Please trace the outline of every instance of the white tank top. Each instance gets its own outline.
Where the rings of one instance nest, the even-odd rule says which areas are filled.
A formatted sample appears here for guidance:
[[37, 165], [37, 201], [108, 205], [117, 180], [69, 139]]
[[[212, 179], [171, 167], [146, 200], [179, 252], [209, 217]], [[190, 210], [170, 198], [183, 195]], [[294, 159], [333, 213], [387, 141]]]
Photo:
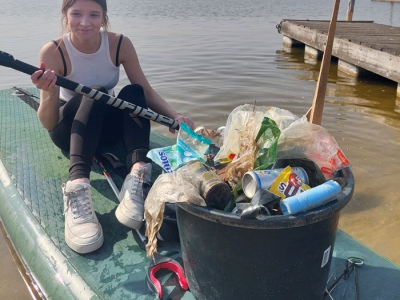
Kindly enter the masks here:
[[[68, 33], [63, 35], [63, 40], [71, 62], [71, 71], [69, 75], [64, 78], [66, 78], [89, 87], [95, 85], [99, 85], [105, 87], [110, 95], [112, 95], [114, 91], [113, 89], [119, 81], [119, 67], [115, 66], [112, 61], [110, 56], [108, 36], [107, 32], [103, 31], [100, 31], [101, 35], [101, 44], [99, 49], [97, 52], [90, 54], [86, 54], [79, 51], [74, 47], [70, 39], [70, 34]], [[60, 87], [60, 99], [67, 101], [77, 93]]]

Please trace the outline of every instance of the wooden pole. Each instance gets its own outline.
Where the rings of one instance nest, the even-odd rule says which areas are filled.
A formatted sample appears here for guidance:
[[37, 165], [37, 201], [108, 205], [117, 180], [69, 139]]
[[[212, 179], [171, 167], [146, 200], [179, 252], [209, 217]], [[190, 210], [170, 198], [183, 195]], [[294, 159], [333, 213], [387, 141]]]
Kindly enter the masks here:
[[348, 3], [348, 7], [346, 21], [352, 21], [354, 9], [355, 0], [349, 0]]
[[321, 125], [324, 104], [326, 91], [327, 82], [329, 71], [334, 38], [335, 34], [338, 12], [339, 8], [340, 0], [335, 0], [332, 16], [329, 27], [327, 40], [321, 66], [314, 97], [313, 102], [311, 109], [307, 115], [308, 119], [311, 123]]

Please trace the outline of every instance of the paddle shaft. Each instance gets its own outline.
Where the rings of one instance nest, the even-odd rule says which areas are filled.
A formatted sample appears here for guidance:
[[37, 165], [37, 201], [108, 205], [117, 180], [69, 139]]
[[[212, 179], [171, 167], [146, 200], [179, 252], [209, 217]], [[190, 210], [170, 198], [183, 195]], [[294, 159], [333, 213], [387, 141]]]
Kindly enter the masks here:
[[[122, 110], [125, 109], [136, 115], [150, 120], [174, 129], [179, 129], [179, 123], [175, 120], [159, 114], [126, 101], [120, 99], [78, 83], [62, 77], [57, 76], [56, 84], [61, 87], [89, 97], [95, 100], [101, 100], [114, 107]], [[24, 73], [31, 75], [35, 72], [41, 69], [18, 60], [11, 55], [0, 50], [0, 65], [11, 68]]]

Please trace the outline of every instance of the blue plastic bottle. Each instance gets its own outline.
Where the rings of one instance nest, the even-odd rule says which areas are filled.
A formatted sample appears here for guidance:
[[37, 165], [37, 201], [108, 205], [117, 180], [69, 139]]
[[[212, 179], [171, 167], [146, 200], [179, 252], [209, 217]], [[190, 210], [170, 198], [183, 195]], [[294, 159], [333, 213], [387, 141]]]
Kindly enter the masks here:
[[301, 193], [295, 195], [284, 199], [280, 203], [280, 207], [284, 215], [298, 214], [297, 213], [306, 211], [325, 204], [335, 199], [340, 194], [341, 190], [341, 186], [335, 180], [330, 180], [316, 187], [310, 189]]

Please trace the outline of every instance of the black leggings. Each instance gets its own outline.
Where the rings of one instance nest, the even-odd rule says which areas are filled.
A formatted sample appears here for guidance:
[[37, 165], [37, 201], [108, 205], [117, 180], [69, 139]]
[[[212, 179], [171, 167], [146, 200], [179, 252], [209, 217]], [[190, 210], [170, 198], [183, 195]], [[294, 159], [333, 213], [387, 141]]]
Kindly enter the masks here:
[[[150, 125], [150, 120], [133, 115], [131, 116], [129, 111], [112, 107], [101, 100], [97, 100], [78, 94], [73, 97], [60, 107], [60, 120], [54, 129], [49, 132], [51, 138], [55, 145], [61, 149], [66, 150], [70, 152], [70, 167], [68, 180], [72, 180], [80, 178], [89, 178], [93, 156], [94, 156], [99, 146], [116, 143], [122, 139], [127, 154], [126, 163], [127, 170], [130, 170], [133, 164], [137, 161], [150, 161], [145, 156], [149, 149]], [[139, 85], [128, 85], [123, 88], [118, 95], [118, 98], [127, 101], [143, 108], [147, 108], [143, 88]], [[103, 87], [93, 87], [103, 92], [107, 92]]]

